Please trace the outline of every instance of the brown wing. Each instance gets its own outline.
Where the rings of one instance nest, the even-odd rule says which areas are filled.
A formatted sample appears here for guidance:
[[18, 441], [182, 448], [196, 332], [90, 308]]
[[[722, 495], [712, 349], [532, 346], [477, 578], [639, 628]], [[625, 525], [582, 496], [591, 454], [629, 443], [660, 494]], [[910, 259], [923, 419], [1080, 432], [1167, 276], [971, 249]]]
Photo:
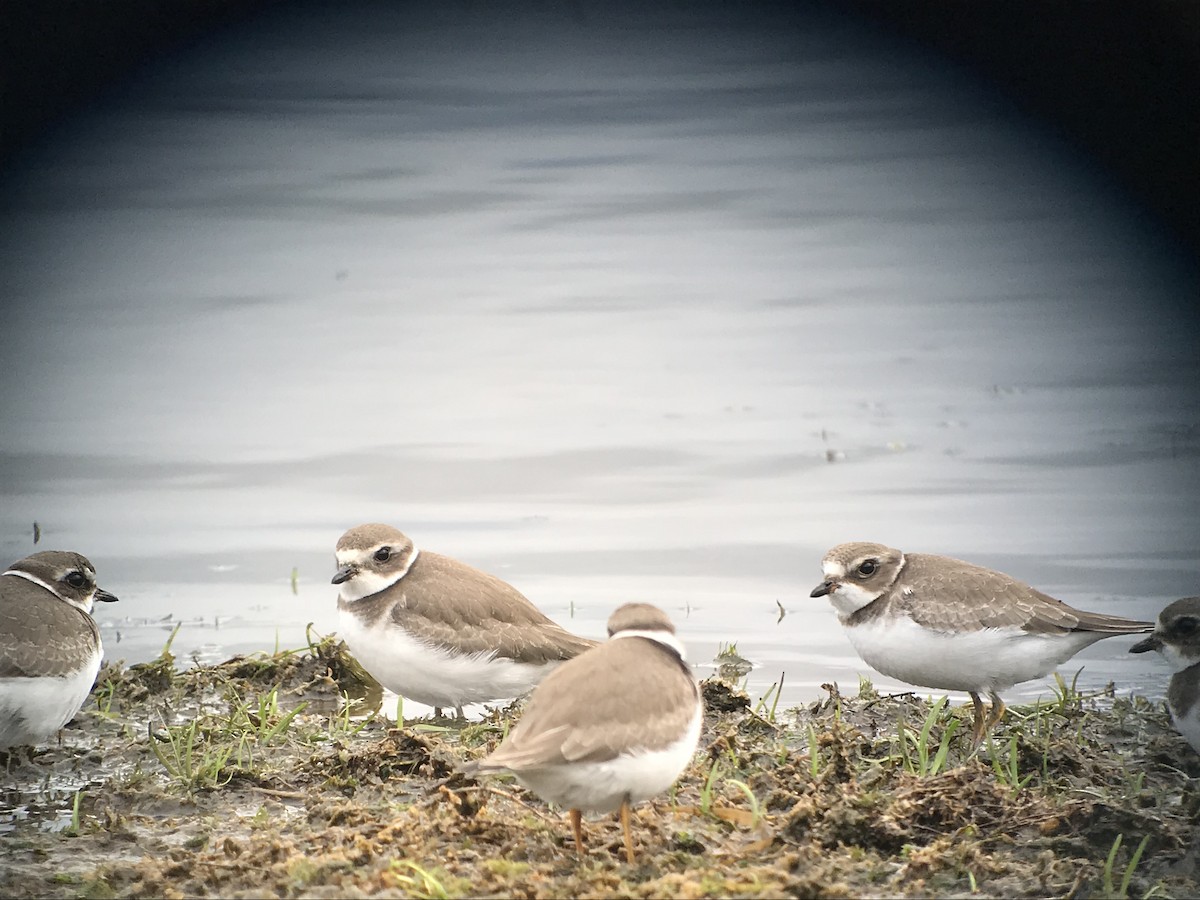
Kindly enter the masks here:
[[927, 627], [970, 631], [985, 628], [1017, 627], [1031, 633], [1062, 634], [1074, 631], [1092, 631], [1108, 634], [1139, 633], [1152, 630], [1152, 623], [1078, 610], [1007, 575], [957, 560], [912, 554], [906, 556], [906, 564], [888, 599], [889, 604], [907, 611], [914, 621]]
[[0, 677], [64, 676], [76, 672], [80, 667], [80, 660], [89, 656], [100, 638], [95, 622], [80, 610], [42, 590], [33, 593], [24, 589], [35, 587], [23, 581], [13, 587], [4, 583], [16, 580], [16, 576], [0, 576], [0, 634], [4, 634], [4, 648], [0, 653]]
[[[680, 738], [696, 710], [700, 692], [687, 666], [669, 650], [647, 638], [629, 637], [611, 640], [553, 671], [536, 689], [522, 718], [498, 749], [480, 764], [482, 768], [528, 769], [570, 762], [598, 762], [611, 759], [624, 749], [661, 750]], [[637, 713], [632, 710], [628, 699], [637, 698]]]
[[392, 620], [402, 627], [409, 621], [421, 619], [421, 631], [428, 633], [427, 640], [436, 646], [450, 646], [471, 653], [495, 650], [497, 656], [535, 664], [570, 659], [596, 645], [595, 641], [572, 634], [548, 618], [517, 590], [500, 579], [447, 557], [422, 551], [406, 576], [386, 595], [398, 590], [403, 592], [405, 600], [392, 608]]

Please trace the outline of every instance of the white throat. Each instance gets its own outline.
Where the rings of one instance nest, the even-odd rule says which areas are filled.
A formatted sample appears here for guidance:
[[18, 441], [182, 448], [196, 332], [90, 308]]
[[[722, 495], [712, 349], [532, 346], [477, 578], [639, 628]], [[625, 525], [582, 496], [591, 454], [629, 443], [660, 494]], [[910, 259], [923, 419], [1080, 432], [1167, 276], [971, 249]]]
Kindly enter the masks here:
[[834, 591], [829, 594], [828, 598], [838, 614], [840, 620], [845, 621], [854, 613], [878, 599], [878, 595], [865, 591], [858, 585], [848, 582], [840, 582]]
[[0, 576], [13, 576], [21, 578], [46, 590], [58, 598], [77, 608], [90, 613], [93, 605], [93, 595], [89, 595], [87, 599], [83, 601], [64, 596], [56, 588], [30, 573], [18, 570], [5, 570]]
[[641, 637], [649, 639], [669, 648], [679, 655], [682, 660], [686, 661], [686, 653], [684, 645], [675, 635], [667, 631], [657, 630], [648, 630], [630, 629], [617, 632], [609, 640], [632, 637]]
[[[419, 554], [419, 550], [414, 547], [405, 568], [390, 575], [383, 575], [370, 570], [361, 570], [352, 578], [341, 584], [339, 596], [346, 602], [354, 602], [384, 591], [397, 583], [407, 575]], [[348, 564], [351, 560], [343, 558], [341, 554], [336, 555], [339, 566]]]
[[1163, 657], [1169, 664], [1174, 672], [1181, 672], [1200, 662], [1200, 654], [1195, 653], [1188, 655], [1182, 646], [1164, 641], [1160, 651]]

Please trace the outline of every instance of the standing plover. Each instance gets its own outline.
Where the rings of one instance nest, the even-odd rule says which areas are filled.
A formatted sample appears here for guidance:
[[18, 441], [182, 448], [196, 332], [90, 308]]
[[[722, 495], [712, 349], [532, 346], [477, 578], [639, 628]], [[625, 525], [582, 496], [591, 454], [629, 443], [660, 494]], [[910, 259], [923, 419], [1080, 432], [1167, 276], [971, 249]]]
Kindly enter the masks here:
[[42, 551], [15, 562], [0, 575], [0, 748], [37, 744], [52, 736], [75, 716], [90, 693], [100, 666], [103, 653], [99, 631], [91, 615], [94, 601], [113, 602], [119, 598], [97, 587], [94, 568], [82, 554], [62, 551]]
[[1129, 652], [1138, 653], [1156, 650], [1168, 661], [1174, 671], [1169, 684], [1167, 699], [1172, 719], [1176, 727], [1195, 750], [1200, 753], [1200, 597], [1188, 597], [1173, 602], [1162, 610], [1153, 634], [1131, 647]]
[[607, 812], [620, 811], [627, 859], [632, 864], [634, 855], [629, 816], [630, 806], [667, 790], [687, 766], [697, 746], [703, 715], [701, 692], [684, 658], [684, 650], [667, 615], [653, 605], [634, 603], [617, 608], [608, 621], [609, 640], [556, 669], [535, 690], [524, 713], [497, 750], [470, 768], [481, 771], [506, 770], [542, 799], [569, 809], [577, 852], [583, 853], [581, 811]]
[[[975, 707], [974, 741], [978, 742], [1002, 717], [1006, 707], [997, 692], [1046, 674], [1089, 645], [1109, 636], [1150, 632], [1153, 623], [1078, 610], [1007, 575], [948, 557], [906, 553], [877, 543], [857, 542], [838, 545], [825, 554], [821, 565], [826, 579], [811, 592], [812, 597], [828, 596], [849, 639], [862, 659], [880, 672], [920, 687], [969, 692]], [[989, 694], [991, 713], [985, 718], [981, 693]]]
[[461, 719], [464, 704], [513, 699], [532, 689], [551, 669], [597, 643], [570, 633], [544, 615], [517, 590], [500, 579], [449, 557], [418, 549], [402, 532], [385, 524], [366, 524], [348, 530], [336, 546], [337, 572], [331, 581], [339, 587], [339, 630], [351, 652], [376, 680], [402, 697], [436, 708], [453, 707]]

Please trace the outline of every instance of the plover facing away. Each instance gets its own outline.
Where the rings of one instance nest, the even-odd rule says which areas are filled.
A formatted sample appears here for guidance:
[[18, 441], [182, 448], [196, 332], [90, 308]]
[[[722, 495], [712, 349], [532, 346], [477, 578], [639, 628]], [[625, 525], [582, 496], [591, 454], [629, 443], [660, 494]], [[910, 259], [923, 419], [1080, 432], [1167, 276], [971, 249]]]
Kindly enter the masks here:
[[511, 771], [520, 783], [546, 801], [568, 809], [578, 853], [583, 853], [582, 812], [620, 813], [628, 863], [635, 861], [629, 813], [631, 806], [669, 789], [689, 763], [697, 746], [703, 715], [701, 694], [667, 614], [650, 604], [634, 603], [617, 608], [608, 621], [609, 640], [574, 659], [550, 674], [533, 692], [524, 714], [495, 751], [469, 769], [473, 771]]

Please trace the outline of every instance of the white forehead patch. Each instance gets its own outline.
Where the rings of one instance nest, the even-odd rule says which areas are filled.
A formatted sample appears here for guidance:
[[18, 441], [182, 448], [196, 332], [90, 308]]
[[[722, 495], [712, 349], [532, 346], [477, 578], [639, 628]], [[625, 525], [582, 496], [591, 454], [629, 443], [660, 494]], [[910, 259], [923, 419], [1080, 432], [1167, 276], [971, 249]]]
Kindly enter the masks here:
[[[360, 560], [368, 560], [379, 550], [386, 547], [392, 550], [393, 556], [406, 548], [407, 544], [403, 542], [385, 541], [376, 543], [368, 548], [337, 548], [334, 553], [338, 563], [342, 565]], [[412, 544], [412, 552], [414, 559], [417, 552], [416, 547]]]
[[377, 542], [369, 547], [336, 547], [335, 556], [339, 563], [343, 564], [359, 560], [365, 560], [371, 557], [375, 552], [384, 547], [396, 547], [394, 543], [386, 540]]
[[844, 564], [837, 560], [833, 559], [825, 559], [822, 563], [823, 572], [827, 578], [841, 578], [845, 576], [846, 572], [846, 568]]

